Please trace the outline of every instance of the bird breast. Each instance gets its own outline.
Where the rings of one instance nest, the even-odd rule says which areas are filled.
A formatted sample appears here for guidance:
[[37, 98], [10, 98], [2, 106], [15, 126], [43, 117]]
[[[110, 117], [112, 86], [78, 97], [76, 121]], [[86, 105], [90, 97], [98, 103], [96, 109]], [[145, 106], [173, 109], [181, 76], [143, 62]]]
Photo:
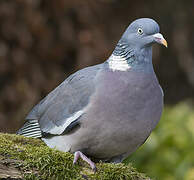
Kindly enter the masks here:
[[[115, 73], [107, 73], [103, 74], [98, 78], [102, 78], [98, 86], [95, 93], [90, 100], [90, 104], [87, 108], [87, 112], [83, 119], [83, 127], [86, 131], [85, 135], [90, 134], [90, 138], [87, 137], [87, 141], [91, 143], [90, 147], [92, 147], [88, 153], [96, 154], [100, 157], [102, 156], [106, 157], [110, 151], [114, 154], [113, 151], [117, 154], [121, 154], [127, 151], [133, 152], [136, 148], [144, 142], [158, 122], [161, 115], [163, 104], [163, 100], [162, 93], [155, 75], [151, 74], [145, 74], [130, 72], [127, 74], [118, 73], [114, 72]], [[104, 143], [96, 143], [102, 141]], [[92, 133], [88, 132], [92, 130]]]

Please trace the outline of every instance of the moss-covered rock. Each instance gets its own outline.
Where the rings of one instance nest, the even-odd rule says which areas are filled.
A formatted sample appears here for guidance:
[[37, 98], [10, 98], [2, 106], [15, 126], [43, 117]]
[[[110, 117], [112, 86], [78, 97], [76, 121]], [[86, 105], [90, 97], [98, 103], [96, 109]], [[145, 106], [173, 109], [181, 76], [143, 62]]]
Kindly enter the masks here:
[[55, 180], [76, 179], [88, 179], [90, 180], [95, 179], [102, 180], [100, 179], [111, 180], [120, 180], [124, 179], [128, 180], [144, 180], [149, 178], [142, 174], [137, 172], [131, 165], [105, 163], [97, 163], [98, 172], [94, 173], [87, 164], [80, 160], [77, 166], [72, 164], [73, 159], [73, 155], [69, 153], [65, 153], [48, 147], [39, 139], [27, 138], [22, 136], [7, 134], [0, 133], [0, 179], [30, 179], [43, 179], [47, 180], [51, 179]]

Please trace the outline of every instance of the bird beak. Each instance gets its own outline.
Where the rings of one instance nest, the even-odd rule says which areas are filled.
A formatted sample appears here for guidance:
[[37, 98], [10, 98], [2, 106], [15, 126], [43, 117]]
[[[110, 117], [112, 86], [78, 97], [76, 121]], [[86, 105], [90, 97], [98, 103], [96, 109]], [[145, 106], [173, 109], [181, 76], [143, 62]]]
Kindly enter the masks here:
[[155, 42], [156, 42], [165, 46], [166, 47], [168, 47], [167, 42], [164, 38], [162, 34], [158, 33], [157, 33], [153, 35]]

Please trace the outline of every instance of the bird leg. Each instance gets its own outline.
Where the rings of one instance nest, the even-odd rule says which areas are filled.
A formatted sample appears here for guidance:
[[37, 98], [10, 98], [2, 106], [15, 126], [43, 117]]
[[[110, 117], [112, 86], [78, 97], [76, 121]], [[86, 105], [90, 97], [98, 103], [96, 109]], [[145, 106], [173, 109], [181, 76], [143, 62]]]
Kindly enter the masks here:
[[74, 157], [73, 164], [75, 164], [79, 158], [79, 157], [84, 161], [88, 163], [94, 172], [98, 171], [97, 170], [95, 163], [90, 160], [89, 158], [80, 151], [76, 151], [74, 154]]

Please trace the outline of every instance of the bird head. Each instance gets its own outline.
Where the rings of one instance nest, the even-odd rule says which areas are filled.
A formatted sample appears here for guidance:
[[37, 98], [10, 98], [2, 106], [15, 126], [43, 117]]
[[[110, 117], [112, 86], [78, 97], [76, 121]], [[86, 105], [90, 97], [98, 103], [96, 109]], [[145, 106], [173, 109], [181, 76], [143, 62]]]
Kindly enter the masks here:
[[142, 18], [134, 21], [130, 24], [124, 33], [121, 39], [123, 41], [130, 47], [137, 48], [137, 49], [149, 46], [151, 46], [155, 43], [158, 43], [164, 45], [166, 48], [167, 46], [167, 42], [164, 38], [160, 31], [159, 24], [158, 26], [157, 22], [152, 19], [148, 18]]
[[153, 19], [147, 18], [142, 18], [134, 21], [130, 24], [126, 30], [117, 44], [112, 54], [108, 60], [109, 66], [109, 67], [115, 71], [115, 70], [126, 71], [130, 69], [139, 69], [152, 71], [153, 70], [152, 65], [152, 46], [154, 43], [158, 43], [163, 45], [167, 48], [167, 42], [164, 38], [160, 31], [159, 25]]

